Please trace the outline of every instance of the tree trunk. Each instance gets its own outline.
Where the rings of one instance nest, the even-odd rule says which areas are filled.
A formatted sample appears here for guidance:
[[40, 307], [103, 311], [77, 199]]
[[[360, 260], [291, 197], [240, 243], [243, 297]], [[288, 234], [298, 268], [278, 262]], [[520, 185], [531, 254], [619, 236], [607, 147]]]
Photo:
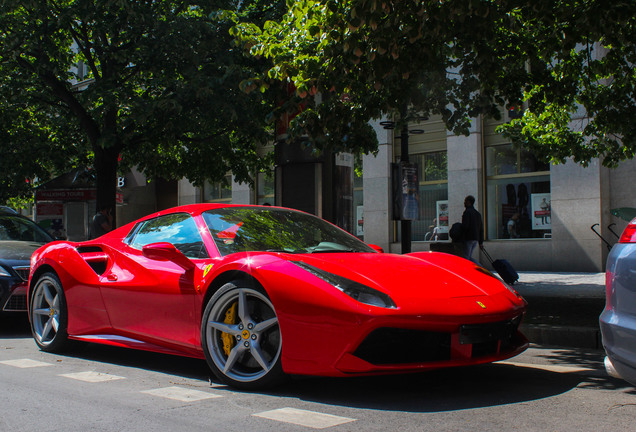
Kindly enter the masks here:
[[116, 196], [117, 174], [119, 151], [118, 146], [103, 147], [95, 145], [94, 150], [95, 156], [94, 167], [96, 172], [97, 204], [96, 212], [103, 206], [111, 207], [113, 216], [112, 227], [116, 228]]

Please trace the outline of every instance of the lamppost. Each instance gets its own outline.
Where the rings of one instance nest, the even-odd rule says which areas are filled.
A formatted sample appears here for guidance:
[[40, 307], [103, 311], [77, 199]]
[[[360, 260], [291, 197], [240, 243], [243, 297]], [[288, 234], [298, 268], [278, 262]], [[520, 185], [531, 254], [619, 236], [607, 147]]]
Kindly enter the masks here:
[[[401, 148], [400, 159], [400, 164], [401, 168], [405, 168], [405, 165], [409, 165], [409, 135], [421, 134], [425, 133], [423, 129], [413, 129], [409, 130], [408, 125], [407, 107], [405, 106], [401, 109], [400, 116], [400, 121], [401, 127], [400, 136], [395, 138], [400, 139]], [[412, 250], [411, 246], [412, 228], [412, 218], [406, 218], [402, 214], [400, 218], [401, 240], [401, 249], [402, 253], [410, 253]], [[391, 130], [396, 128], [396, 121], [383, 121], [379, 123], [386, 129]], [[428, 119], [424, 117], [417, 118], [423, 121]], [[400, 170], [400, 175], [402, 176], [403, 169]], [[415, 171], [415, 175], [417, 178], [417, 171]]]

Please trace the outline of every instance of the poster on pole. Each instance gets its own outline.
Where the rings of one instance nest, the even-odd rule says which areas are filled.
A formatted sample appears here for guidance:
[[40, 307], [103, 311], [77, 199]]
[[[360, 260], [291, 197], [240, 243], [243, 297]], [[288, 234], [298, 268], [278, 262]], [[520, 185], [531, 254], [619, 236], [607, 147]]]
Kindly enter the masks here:
[[364, 207], [362, 206], [357, 206], [356, 209], [356, 236], [360, 237], [364, 236]]
[[415, 220], [418, 218], [419, 210], [419, 197], [418, 166], [415, 164], [402, 162], [400, 163], [402, 183], [402, 220]]
[[532, 230], [551, 230], [551, 193], [540, 193], [538, 194], [531, 194]]
[[391, 163], [392, 177], [392, 186], [393, 220], [414, 220], [418, 219], [419, 213], [419, 194], [418, 165], [406, 162]]

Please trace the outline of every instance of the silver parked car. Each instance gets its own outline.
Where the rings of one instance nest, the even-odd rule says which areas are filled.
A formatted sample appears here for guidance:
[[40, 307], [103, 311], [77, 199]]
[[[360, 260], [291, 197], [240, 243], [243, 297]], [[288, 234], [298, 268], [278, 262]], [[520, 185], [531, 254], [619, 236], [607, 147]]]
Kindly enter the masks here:
[[606, 271], [606, 306], [600, 317], [600, 326], [602, 334], [603, 345], [607, 355], [605, 365], [609, 374], [623, 379], [636, 386], [636, 217], [628, 225], [620, 237], [619, 242], [613, 246], [607, 260]]

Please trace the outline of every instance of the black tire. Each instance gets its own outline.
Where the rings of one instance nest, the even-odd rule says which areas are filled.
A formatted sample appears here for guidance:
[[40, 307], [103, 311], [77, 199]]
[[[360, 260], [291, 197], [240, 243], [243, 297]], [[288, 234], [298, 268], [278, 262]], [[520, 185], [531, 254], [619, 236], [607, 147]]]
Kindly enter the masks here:
[[67, 329], [67, 307], [64, 292], [60, 281], [56, 274], [48, 272], [41, 275], [37, 280], [34, 286], [29, 309], [32, 334], [36, 343], [41, 350], [48, 352], [60, 352], [67, 348], [69, 344]]
[[247, 390], [261, 389], [279, 384], [285, 379], [281, 364], [282, 341], [277, 317], [273, 306], [263, 289], [245, 281], [233, 281], [222, 286], [210, 299], [203, 314], [201, 329], [201, 338], [202, 346], [208, 365], [214, 374], [221, 382], [234, 387]]

